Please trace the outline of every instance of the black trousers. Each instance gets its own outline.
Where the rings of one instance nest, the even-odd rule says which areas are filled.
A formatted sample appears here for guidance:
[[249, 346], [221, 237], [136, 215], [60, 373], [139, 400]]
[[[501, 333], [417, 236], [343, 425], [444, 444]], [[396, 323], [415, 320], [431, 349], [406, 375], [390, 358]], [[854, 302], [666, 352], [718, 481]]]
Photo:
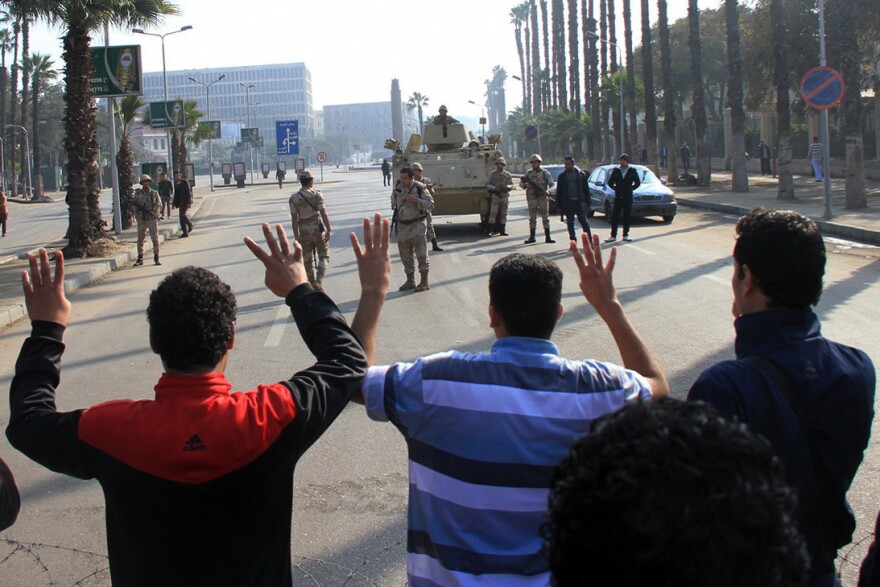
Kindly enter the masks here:
[[582, 203], [580, 199], [577, 200], [565, 200], [566, 210], [566, 221], [570, 240], [577, 240], [574, 227], [575, 216], [583, 229], [592, 241], [592, 236], [591, 229]]
[[616, 237], [621, 212], [623, 215], [623, 237], [629, 236], [631, 214], [633, 201], [633, 195], [628, 196], [616, 196], [614, 200], [611, 221], [611, 236]]
[[179, 216], [180, 226], [184, 234], [188, 234], [193, 228], [193, 225], [187, 215], [187, 208], [178, 208], [179, 212]]

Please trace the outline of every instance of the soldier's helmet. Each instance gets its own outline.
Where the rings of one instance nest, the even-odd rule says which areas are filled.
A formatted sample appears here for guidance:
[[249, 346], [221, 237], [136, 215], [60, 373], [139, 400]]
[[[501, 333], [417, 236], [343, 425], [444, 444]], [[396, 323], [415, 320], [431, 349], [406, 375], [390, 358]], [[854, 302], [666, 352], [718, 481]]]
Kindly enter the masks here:
[[309, 170], [305, 170], [301, 172], [300, 171], [299, 178], [300, 180], [309, 179], [313, 179], [313, 177]]
[[498, 158], [497, 160], [496, 158], [495, 164], [498, 165], [498, 164], [506, 166], [506, 162], [504, 158]]
[[440, 113], [441, 112], [445, 112], [447, 111], [447, 107], [445, 105], [441, 105], [439, 108]]
[[416, 162], [412, 164], [411, 168], [414, 170], [416, 170], [423, 171], [423, 167], [420, 163]]
[[140, 183], [143, 184], [143, 182], [147, 181], [152, 182], [152, 180], [151, 176], [147, 174], [143, 174], [140, 179]]
[[529, 161], [532, 162], [536, 161], [541, 162], [543, 161], [540, 155], [538, 154], [534, 154], [530, 157]]

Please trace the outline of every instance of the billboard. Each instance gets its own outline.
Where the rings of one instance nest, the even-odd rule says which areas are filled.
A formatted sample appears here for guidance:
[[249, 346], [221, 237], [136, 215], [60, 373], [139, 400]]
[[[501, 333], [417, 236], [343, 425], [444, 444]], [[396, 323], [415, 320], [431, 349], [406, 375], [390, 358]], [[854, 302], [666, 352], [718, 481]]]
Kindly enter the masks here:
[[276, 140], [277, 154], [282, 155], [299, 154], [298, 133], [298, 120], [292, 120], [288, 121], [276, 121]]
[[143, 87], [140, 52], [140, 45], [128, 45], [126, 46], [92, 47], [91, 54], [94, 72], [90, 81], [93, 97], [115, 97], [133, 95], [143, 95]]
[[245, 144], [248, 143], [260, 143], [259, 128], [241, 128], [241, 143]]
[[203, 136], [206, 139], [221, 139], [221, 121], [199, 121], [199, 129], [200, 133], [204, 133]]
[[149, 104], [150, 108], [150, 126], [155, 129], [170, 128], [183, 128], [185, 125], [184, 105], [183, 100], [172, 100], [165, 102], [153, 102]]

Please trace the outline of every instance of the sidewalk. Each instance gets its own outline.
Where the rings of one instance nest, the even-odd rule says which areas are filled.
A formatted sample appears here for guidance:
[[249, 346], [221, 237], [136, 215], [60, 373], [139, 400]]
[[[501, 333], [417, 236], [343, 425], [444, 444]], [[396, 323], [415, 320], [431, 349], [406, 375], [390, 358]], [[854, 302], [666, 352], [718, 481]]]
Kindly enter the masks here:
[[[824, 198], [823, 185], [803, 176], [795, 176], [796, 201], [776, 200], [777, 179], [767, 176], [749, 176], [750, 192], [745, 194], [731, 193], [731, 172], [713, 171], [712, 186], [707, 190], [692, 186], [674, 186], [679, 205], [728, 214], [743, 215], [755, 207], [792, 209], [811, 217], [819, 224], [824, 234], [880, 246], [880, 181], [866, 181], [868, 208], [856, 211], [845, 210], [844, 179], [832, 179], [832, 221], [824, 221]], [[66, 260], [65, 292], [69, 293], [96, 281], [109, 272], [131, 264], [136, 257], [136, 229], [125, 230], [116, 240], [120, 247], [106, 257]], [[0, 327], [5, 327], [26, 315], [20, 280], [20, 272], [26, 268], [26, 256], [29, 251], [20, 251], [16, 255], [0, 260]], [[194, 189], [194, 202], [190, 215], [195, 218], [206, 198], [225, 194], [240, 193], [235, 187], [218, 185], [213, 195], [207, 186]], [[171, 219], [160, 222], [160, 243], [177, 237], [180, 231], [175, 213]], [[245, 192], [275, 184], [270, 180], [257, 182], [244, 188]], [[45, 244], [49, 250], [65, 246], [65, 240]], [[48, 194], [54, 198], [64, 198], [64, 193]]]
[[732, 173], [728, 171], [712, 171], [712, 184], [708, 190], [693, 186], [673, 186], [679, 205], [730, 214], [743, 215], [755, 207], [789, 209], [797, 211], [815, 220], [824, 234], [880, 246], [880, 181], [866, 180], [867, 208], [856, 210], [845, 210], [845, 179], [831, 178], [832, 218], [827, 221], [823, 219], [825, 211], [823, 183], [818, 183], [810, 176], [794, 176], [796, 201], [777, 200], [778, 179], [770, 176], [749, 175], [749, 194], [732, 193]]

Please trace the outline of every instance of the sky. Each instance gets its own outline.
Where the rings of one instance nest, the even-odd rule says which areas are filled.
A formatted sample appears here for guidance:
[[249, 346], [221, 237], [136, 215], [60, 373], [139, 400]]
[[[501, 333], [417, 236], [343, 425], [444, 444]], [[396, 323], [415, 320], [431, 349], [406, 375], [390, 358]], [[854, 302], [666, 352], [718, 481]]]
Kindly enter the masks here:
[[[515, 38], [509, 14], [516, 0], [175, 0], [181, 13], [146, 31], [163, 34], [191, 24], [192, 29], [165, 37], [166, 66], [168, 71], [277, 63], [304, 62], [312, 74], [313, 106], [317, 111], [325, 105], [389, 101], [392, 78], [399, 78], [404, 101], [415, 91], [429, 97], [426, 115], [434, 114], [441, 103], [447, 105], [452, 116], [478, 118], [484, 100], [485, 84], [495, 65], [502, 65], [509, 75], [520, 75]], [[110, 45], [140, 44], [145, 72], [162, 71], [161, 39], [110, 28]], [[51, 54], [55, 59], [57, 68], [61, 69], [60, 28], [38, 23], [32, 28], [31, 51]], [[522, 92], [520, 82], [509, 77], [505, 86], [508, 111], [520, 104]], [[687, 15], [687, 0], [668, 0], [670, 22]], [[640, 38], [640, 0], [633, 0], [634, 45]], [[622, 0], [616, 0], [617, 24], [622, 43]], [[720, 0], [699, 0], [700, 8], [716, 8]], [[652, 22], [656, 22], [656, 0], [651, 0]], [[93, 44], [103, 44], [103, 33], [95, 37]]]

